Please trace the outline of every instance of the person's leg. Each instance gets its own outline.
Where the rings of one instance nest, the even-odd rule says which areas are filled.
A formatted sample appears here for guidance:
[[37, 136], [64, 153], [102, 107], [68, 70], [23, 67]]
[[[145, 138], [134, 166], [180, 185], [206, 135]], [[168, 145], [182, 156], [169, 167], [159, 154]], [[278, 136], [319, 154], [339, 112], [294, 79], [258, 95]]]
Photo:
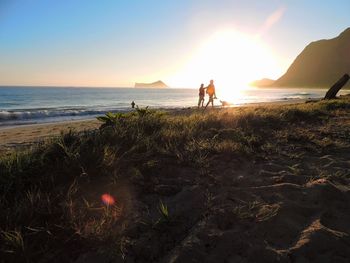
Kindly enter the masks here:
[[205, 108], [206, 109], [210, 102], [210, 100], [209, 100], [206, 105]]
[[211, 102], [212, 104], [212, 99], [213, 101], [212, 97], [209, 97], [208, 103], [207, 103], [205, 108], [207, 108], [207, 107]]
[[203, 96], [199, 97], [198, 106], [198, 108], [202, 105], [203, 108], [204, 98], [202, 97]]

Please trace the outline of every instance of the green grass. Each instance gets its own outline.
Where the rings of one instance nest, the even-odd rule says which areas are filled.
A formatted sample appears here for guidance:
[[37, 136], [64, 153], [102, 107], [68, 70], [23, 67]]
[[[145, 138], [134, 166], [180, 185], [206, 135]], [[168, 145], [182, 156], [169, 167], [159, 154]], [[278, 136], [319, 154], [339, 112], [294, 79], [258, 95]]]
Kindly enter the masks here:
[[160, 200], [158, 209], [160, 216], [160, 217], [157, 222], [156, 224], [165, 223], [171, 222], [170, 221], [170, 216], [168, 207]]
[[[123, 237], [114, 230], [123, 219], [122, 207], [118, 204], [106, 209], [97, 198], [108, 185], [117, 185], [121, 180], [129, 178], [136, 186], [146, 189], [152, 181], [152, 175], [163, 165], [170, 162], [181, 166], [199, 169], [202, 176], [207, 175], [213, 158], [221, 157], [253, 160], [266, 157], [273, 152], [280, 151], [279, 143], [303, 137], [305, 141], [312, 141], [316, 148], [322, 142], [302, 131], [298, 134], [290, 134], [291, 127], [298, 127], [306, 129], [317, 123], [322, 123], [333, 117], [340, 116], [350, 108], [349, 100], [326, 101], [291, 106], [280, 106], [225, 109], [205, 112], [195, 111], [191, 114], [181, 115], [174, 115], [147, 109], [137, 109], [134, 113], [120, 114], [108, 114], [99, 118], [101, 125], [100, 130], [78, 133], [72, 131], [25, 151], [15, 152], [0, 159], [0, 245], [0, 257], [6, 262], [37, 262], [45, 257], [43, 262], [56, 261], [59, 254], [62, 262], [74, 258], [92, 248], [100, 248], [116, 250]], [[262, 220], [275, 214], [277, 208], [266, 207], [256, 212]], [[235, 212], [239, 217], [246, 218], [255, 207], [238, 207]], [[163, 221], [169, 221], [169, 208], [161, 202], [158, 208]], [[86, 188], [90, 185], [95, 186], [86, 194]]]

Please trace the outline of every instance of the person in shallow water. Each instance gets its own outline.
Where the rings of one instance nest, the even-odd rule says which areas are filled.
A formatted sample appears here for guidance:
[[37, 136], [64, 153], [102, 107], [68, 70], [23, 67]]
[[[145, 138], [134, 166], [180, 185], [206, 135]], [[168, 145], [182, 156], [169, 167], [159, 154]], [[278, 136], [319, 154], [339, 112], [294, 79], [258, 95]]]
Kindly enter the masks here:
[[131, 103], [132, 108], [135, 108], [135, 102], [133, 100]]
[[210, 84], [206, 87], [206, 92], [209, 96], [209, 100], [206, 105], [205, 108], [205, 110], [210, 103], [211, 103], [213, 108], [214, 106], [214, 99], [216, 99], [216, 94], [214, 82], [213, 80], [210, 80]]
[[204, 103], [205, 91], [204, 84], [201, 84], [201, 85], [199, 89], [199, 93], [198, 108], [201, 106], [202, 108]]

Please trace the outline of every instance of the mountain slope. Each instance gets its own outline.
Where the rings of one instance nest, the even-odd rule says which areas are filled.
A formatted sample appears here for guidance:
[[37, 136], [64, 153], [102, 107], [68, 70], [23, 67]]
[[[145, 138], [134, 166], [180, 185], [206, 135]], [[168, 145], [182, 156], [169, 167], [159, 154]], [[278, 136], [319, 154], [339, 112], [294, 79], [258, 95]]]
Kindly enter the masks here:
[[[328, 87], [335, 83], [336, 81], [346, 73], [350, 73], [350, 28], [348, 28], [337, 37], [329, 40], [321, 40], [310, 43], [295, 60], [284, 75], [274, 82], [273, 86], [286, 87], [298, 87], [302, 86], [313, 87]], [[346, 87], [350, 87], [349, 83]]]

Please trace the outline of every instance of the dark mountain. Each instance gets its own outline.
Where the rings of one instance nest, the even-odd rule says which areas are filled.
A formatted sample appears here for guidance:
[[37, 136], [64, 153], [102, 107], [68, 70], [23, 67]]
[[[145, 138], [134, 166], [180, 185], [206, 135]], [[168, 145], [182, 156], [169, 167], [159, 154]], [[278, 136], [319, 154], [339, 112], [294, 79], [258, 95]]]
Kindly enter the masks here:
[[[329, 87], [333, 84], [346, 73], [350, 73], [350, 28], [348, 28], [337, 37], [329, 40], [321, 40], [310, 43], [295, 60], [284, 75], [274, 82], [272, 86], [287, 87], [299, 87], [303, 86], [310, 87]], [[346, 87], [350, 87], [349, 82]]]
[[165, 83], [159, 80], [160, 81], [158, 81], [151, 83], [135, 83], [135, 88], [153, 88], [158, 89], [169, 88]]

